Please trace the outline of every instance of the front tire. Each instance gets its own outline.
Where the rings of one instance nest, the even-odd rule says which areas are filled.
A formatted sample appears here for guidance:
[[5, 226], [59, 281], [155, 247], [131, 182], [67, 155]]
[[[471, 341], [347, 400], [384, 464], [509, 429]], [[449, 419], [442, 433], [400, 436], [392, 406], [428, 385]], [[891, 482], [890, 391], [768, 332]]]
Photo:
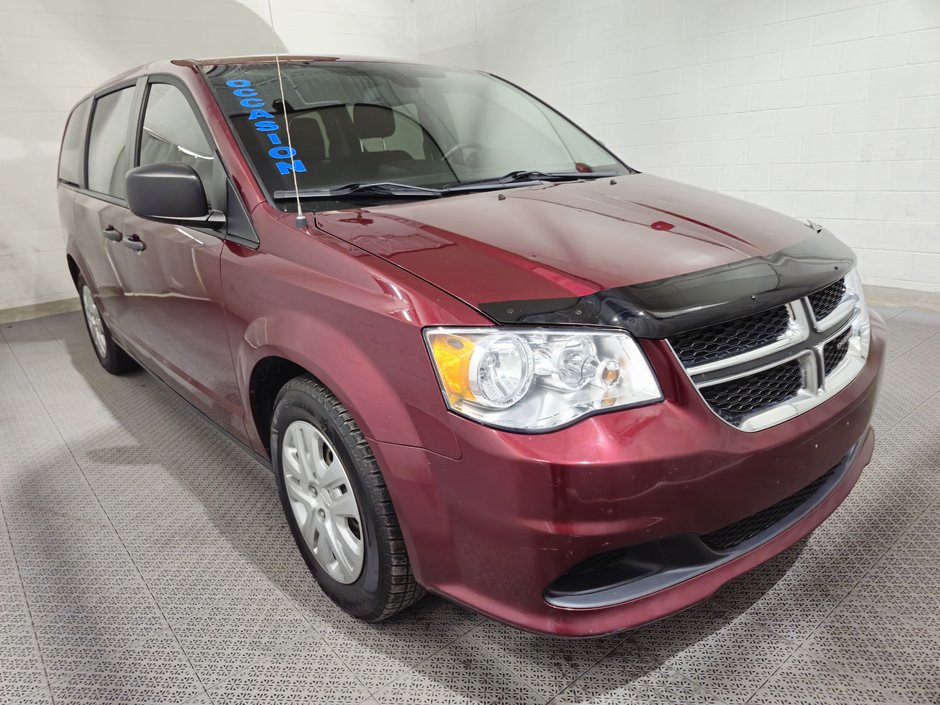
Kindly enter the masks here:
[[102, 367], [111, 374], [120, 375], [137, 369], [138, 365], [115, 341], [103, 320], [90, 288], [83, 275], [79, 274], [76, 284], [79, 292], [86, 328], [90, 337], [93, 349]]
[[388, 618], [418, 601], [425, 593], [415, 580], [397, 519], [382, 474], [365, 437], [345, 407], [323, 385], [304, 375], [288, 382], [277, 396], [271, 427], [271, 454], [282, 505], [294, 539], [310, 570], [325, 593], [346, 613], [374, 623]]

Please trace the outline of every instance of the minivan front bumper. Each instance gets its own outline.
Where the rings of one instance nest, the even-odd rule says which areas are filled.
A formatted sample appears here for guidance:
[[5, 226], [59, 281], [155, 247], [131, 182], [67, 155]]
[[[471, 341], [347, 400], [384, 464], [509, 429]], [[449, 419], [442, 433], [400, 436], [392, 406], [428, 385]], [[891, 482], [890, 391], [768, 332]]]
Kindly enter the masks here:
[[[848, 495], [872, 454], [874, 439], [870, 424], [884, 357], [883, 323], [873, 315], [871, 345], [866, 366], [845, 389], [821, 405], [793, 419], [760, 432], [744, 433], [727, 425], [712, 414], [682, 374], [672, 369], [654, 342], [646, 349], [664, 385], [665, 403], [600, 415], [553, 433], [526, 435], [495, 430], [449, 414], [461, 451], [460, 459], [448, 458], [420, 448], [373, 442], [398, 514], [417, 578], [425, 587], [501, 621], [532, 631], [567, 636], [593, 636], [631, 628], [672, 614], [708, 597], [726, 582], [777, 555], [817, 528]], [[759, 530], [725, 551], [705, 547], [700, 538], [752, 524], [755, 516], [763, 517]], [[781, 518], [769, 508], [790, 506]]]

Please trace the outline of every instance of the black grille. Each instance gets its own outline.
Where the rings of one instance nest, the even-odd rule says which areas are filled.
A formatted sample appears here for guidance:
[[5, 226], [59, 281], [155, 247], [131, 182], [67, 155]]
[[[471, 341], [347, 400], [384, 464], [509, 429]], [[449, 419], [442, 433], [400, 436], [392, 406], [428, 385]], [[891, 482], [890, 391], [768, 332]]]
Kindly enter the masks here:
[[702, 536], [702, 540], [707, 546], [716, 551], [728, 551], [743, 542], [759, 534], [770, 527], [779, 522], [813, 497], [835, 472], [835, 467], [818, 479], [797, 492], [774, 505], [757, 513], [723, 528]]
[[781, 306], [777, 308], [719, 324], [678, 334], [668, 339], [682, 363], [687, 367], [729, 357], [771, 344], [780, 338], [787, 329], [789, 322], [789, 314], [786, 307]]
[[746, 417], [763, 409], [771, 407], [795, 396], [803, 384], [801, 365], [796, 359], [749, 376], [701, 388], [701, 393], [704, 398], [721, 417], [732, 423], [737, 423]]
[[809, 300], [814, 314], [817, 321], [821, 320], [833, 312], [842, 300], [846, 290], [844, 279], [840, 279], [832, 284], [809, 295]]
[[829, 342], [825, 345], [823, 353], [825, 374], [828, 375], [839, 365], [846, 356], [851, 335], [851, 327], [835, 339]]

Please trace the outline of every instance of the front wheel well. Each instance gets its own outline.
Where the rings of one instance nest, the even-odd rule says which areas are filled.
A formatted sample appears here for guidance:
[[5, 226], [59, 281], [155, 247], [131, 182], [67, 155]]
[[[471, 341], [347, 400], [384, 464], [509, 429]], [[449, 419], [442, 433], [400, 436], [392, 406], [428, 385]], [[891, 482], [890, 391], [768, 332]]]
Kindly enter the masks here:
[[308, 370], [282, 357], [272, 356], [261, 359], [252, 370], [249, 383], [249, 399], [252, 417], [256, 430], [266, 450], [270, 456], [270, 426], [278, 393], [287, 382], [299, 376], [309, 375]]
[[67, 254], [67, 264], [73, 283], [77, 290], [78, 286], [78, 279], [80, 274], [80, 270], [76, 262], [72, 256]]

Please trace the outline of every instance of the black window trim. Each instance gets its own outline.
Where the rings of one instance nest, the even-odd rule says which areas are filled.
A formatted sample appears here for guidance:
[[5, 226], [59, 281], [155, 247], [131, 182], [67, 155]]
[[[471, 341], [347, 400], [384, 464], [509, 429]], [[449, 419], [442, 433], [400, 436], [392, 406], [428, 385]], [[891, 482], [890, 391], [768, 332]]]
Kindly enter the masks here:
[[193, 111], [223, 173], [225, 182], [223, 190], [226, 194], [226, 206], [223, 210], [229, 215], [228, 200], [233, 194], [238, 201], [237, 207], [245, 214], [244, 220], [250, 231], [247, 237], [228, 233], [227, 229], [221, 232], [206, 228], [196, 228], [224, 240], [231, 240], [252, 249], [258, 249], [260, 241], [237, 189], [232, 187], [231, 179], [203, 113], [188, 87], [180, 78], [171, 74], [157, 73], [130, 78], [108, 85], [79, 99], [69, 114], [69, 119], [81, 103], [91, 102], [82, 127], [83, 132], [80, 150], [80, 185], [57, 177], [58, 185], [82, 194], [129, 210], [127, 200], [88, 188], [88, 158], [92, 124], [98, 100], [118, 91], [133, 88], [132, 100], [125, 139], [125, 147], [132, 146], [131, 150], [125, 149], [125, 160], [128, 164], [128, 170], [138, 163], [140, 135], [145, 109], [145, 102], [151, 83], [163, 83], [173, 85], [180, 89]]
[[[133, 78], [108, 85], [91, 95], [92, 103], [86, 123], [86, 129], [82, 149], [82, 169], [81, 174], [82, 186], [76, 189], [80, 193], [126, 208], [127, 208], [127, 200], [94, 190], [88, 187], [88, 158], [92, 126], [99, 99], [128, 88], [134, 88], [128, 123], [128, 129], [125, 133], [125, 148], [128, 143], [127, 139], [134, 115], [139, 108], [141, 82], [142, 78]], [[125, 149], [125, 163], [128, 157], [127, 149]]]
[[[264, 182], [254, 162], [250, 157], [245, 145], [232, 119], [224, 107], [208, 72], [216, 68], [223, 68], [235, 66], [242, 67], [259, 65], [265, 62], [258, 62], [237, 63], [209, 65], [205, 64], [200, 66], [199, 73], [215, 103], [224, 119], [243, 159], [265, 199], [269, 206], [278, 211], [282, 210], [274, 199]], [[284, 111], [284, 121], [288, 120], [287, 115]]]
[[[75, 104], [69, 114], [66, 123], [60, 142], [59, 158], [57, 164], [57, 180], [59, 184], [74, 189], [84, 189], [86, 152], [85, 146], [90, 124], [90, 119], [93, 108], [93, 96], [86, 96]], [[77, 126], [79, 130], [78, 165], [78, 183], [61, 178], [62, 152], [66, 135], [73, 119], [80, 107], [87, 104], [87, 108], [81, 125]]]
[[145, 77], [146, 81], [133, 135], [132, 168], [139, 166], [140, 150], [142, 138], [142, 133], [147, 104], [152, 86], [156, 84], [171, 85], [179, 90], [189, 105], [198, 123], [210, 149], [214, 154], [218, 155], [218, 146], [195, 99], [183, 81], [177, 77], [170, 74], [151, 74]]

